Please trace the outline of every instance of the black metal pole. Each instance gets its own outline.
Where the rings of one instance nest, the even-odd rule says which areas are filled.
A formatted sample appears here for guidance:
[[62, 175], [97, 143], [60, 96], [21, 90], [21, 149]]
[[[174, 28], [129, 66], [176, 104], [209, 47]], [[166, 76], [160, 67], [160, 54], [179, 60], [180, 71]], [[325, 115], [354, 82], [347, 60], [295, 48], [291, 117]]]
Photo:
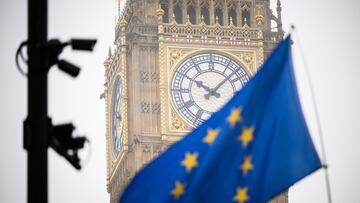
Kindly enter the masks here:
[[48, 193], [47, 189], [48, 185], [47, 161], [48, 135], [47, 98], [47, 83], [48, 61], [44, 49], [47, 39], [47, 0], [28, 0], [28, 54], [29, 58], [28, 65], [28, 116], [25, 122], [25, 131], [26, 131], [24, 139], [26, 148], [28, 152], [28, 169], [27, 173], [28, 181], [27, 195], [28, 203], [46, 203], [48, 199]]

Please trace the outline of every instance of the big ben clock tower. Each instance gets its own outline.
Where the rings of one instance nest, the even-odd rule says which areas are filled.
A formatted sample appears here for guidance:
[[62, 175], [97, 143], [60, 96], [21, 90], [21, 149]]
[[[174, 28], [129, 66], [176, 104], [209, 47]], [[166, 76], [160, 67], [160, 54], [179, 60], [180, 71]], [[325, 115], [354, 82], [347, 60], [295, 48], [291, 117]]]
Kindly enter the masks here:
[[[109, 54], [105, 62], [105, 90], [104, 97], [106, 101], [107, 179], [111, 202], [117, 202], [122, 190], [137, 171], [171, 145], [208, 118], [224, 104], [250, 80], [269, 53], [283, 37], [281, 18], [281, 6], [278, 0], [276, 15], [271, 11], [269, 0], [127, 0], [116, 25], [115, 32], [115, 50], [109, 50]], [[287, 202], [287, 192], [272, 201], [274, 202]]]

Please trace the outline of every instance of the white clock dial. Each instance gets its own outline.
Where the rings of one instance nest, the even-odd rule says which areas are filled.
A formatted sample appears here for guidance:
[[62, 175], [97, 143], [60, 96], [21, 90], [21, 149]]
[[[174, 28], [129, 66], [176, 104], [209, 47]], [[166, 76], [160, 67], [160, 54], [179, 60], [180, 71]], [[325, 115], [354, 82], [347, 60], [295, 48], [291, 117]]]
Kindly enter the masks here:
[[112, 114], [111, 123], [111, 127], [113, 151], [116, 158], [117, 157], [121, 149], [123, 136], [123, 120], [121, 110], [121, 105], [122, 87], [122, 83], [120, 77], [118, 76], [115, 80], [113, 88], [112, 105], [112, 111], [111, 116]]
[[210, 117], [212, 113], [216, 112], [220, 108], [233, 96], [235, 92], [240, 90], [249, 80], [249, 76], [241, 65], [231, 58], [221, 54], [215, 53], [206, 53], [202, 54], [194, 55], [188, 58], [177, 67], [172, 78], [170, 86], [170, 92], [174, 106], [183, 118], [193, 125], [197, 126]]

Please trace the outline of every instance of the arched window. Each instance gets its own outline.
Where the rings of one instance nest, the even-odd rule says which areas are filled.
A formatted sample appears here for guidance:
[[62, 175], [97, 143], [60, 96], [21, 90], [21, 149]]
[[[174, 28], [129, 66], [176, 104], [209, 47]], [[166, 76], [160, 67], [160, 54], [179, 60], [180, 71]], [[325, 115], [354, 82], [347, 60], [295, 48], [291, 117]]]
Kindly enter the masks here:
[[229, 11], [228, 17], [229, 16], [228, 18], [229, 22], [228, 24], [230, 25], [230, 18], [232, 18], [232, 21], [235, 26], [237, 26], [237, 17], [235, 8], [230, 8]]
[[169, 11], [167, 3], [167, 0], [162, 0], [161, 3], [161, 7], [163, 11], [164, 9], [163, 22], [165, 23], [169, 23]]
[[180, 24], [183, 23], [182, 20], [182, 10], [180, 5], [178, 4], [176, 5], [175, 5], [174, 9], [175, 21]]
[[276, 21], [272, 19], [271, 20], [271, 31], [275, 32], [278, 31], [278, 25]]
[[217, 16], [218, 17], [218, 21], [220, 25], [223, 25], [223, 14], [222, 9], [218, 7], [217, 9], [216, 7], [215, 14], [215, 18]]
[[250, 17], [250, 11], [248, 9], [244, 9], [243, 11], [242, 9], [242, 25], [244, 26], [246, 23], [249, 27], [250, 25], [251, 20]]
[[193, 5], [192, 5], [188, 7], [188, 13], [190, 20], [190, 21], [192, 24], [196, 24], [196, 13], [195, 9]]
[[201, 9], [201, 17], [202, 15], [204, 19], [204, 23], [208, 25], [210, 24], [209, 12], [209, 8], [205, 7], [204, 7], [202, 8]]

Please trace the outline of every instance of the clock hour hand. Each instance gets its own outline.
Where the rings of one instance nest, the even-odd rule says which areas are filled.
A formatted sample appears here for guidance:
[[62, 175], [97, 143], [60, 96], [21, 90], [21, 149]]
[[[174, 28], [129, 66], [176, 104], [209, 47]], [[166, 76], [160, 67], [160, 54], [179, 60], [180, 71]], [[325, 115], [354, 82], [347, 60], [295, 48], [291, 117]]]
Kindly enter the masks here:
[[208, 86], [204, 85], [202, 81], [197, 81], [195, 80], [196, 85], [199, 87], [201, 87], [208, 92], [212, 91], [211, 90]]
[[[204, 85], [202, 81], [197, 81], [195, 80], [196, 85], [199, 87], [201, 87], [209, 93], [204, 95], [204, 96], [207, 101], [209, 98], [209, 96], [206, 96], [212, 92], [212, 89], [205, 85]], [[210, 94], [215, 96], [217, 97], [220, 97], [220, 94], [216, 92], [214, 94]]]

